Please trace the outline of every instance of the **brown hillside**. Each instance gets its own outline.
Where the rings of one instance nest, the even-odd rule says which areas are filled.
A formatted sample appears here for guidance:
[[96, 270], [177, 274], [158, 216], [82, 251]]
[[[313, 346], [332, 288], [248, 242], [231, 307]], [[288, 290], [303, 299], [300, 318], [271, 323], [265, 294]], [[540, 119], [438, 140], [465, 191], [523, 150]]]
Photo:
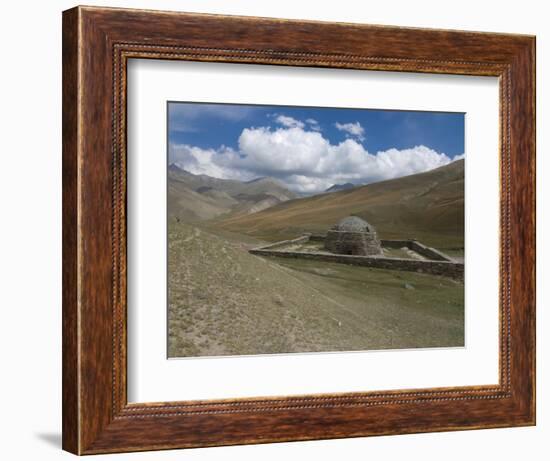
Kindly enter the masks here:
[[460, 160], [447, 165], [427, 172], [376, 183], [348, 190], [288, 201], [259, 212], [243, 216], [229, 217], [221, 221], [217, 225], [227, 230], [246, 234], [273, 241], [298, 235], [304, 232], [324, 232], [332, 225], [345, 216], [354, 214], [373, 224], [382, 238], [416, 238], [436, 247], [445, 248], [463, 247], [464, 241], [464, 160]]

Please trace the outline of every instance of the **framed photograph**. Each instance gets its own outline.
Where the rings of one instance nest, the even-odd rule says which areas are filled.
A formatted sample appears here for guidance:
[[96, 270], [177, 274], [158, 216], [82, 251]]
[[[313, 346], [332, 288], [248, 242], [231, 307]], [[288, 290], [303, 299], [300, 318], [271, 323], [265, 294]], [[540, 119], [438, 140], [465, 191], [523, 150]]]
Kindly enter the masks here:
[[535, 421], [535, 37], [529, 36], [88, 7], [76, 7], [63, 13], [63, 449], [76, 454], [86, 454], [533, 425]]

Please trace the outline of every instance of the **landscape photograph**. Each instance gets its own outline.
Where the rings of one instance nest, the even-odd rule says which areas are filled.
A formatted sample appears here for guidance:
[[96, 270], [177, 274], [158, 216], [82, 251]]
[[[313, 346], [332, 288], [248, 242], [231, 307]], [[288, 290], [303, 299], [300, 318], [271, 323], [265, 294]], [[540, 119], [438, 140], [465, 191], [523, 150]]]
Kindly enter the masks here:
[[460, 113], [398, 110], [231, 104], [174, 101], [167, 103], [167, 152], [168, 358], [172, 358], [464, 347], [464, 235], [465, 115]]

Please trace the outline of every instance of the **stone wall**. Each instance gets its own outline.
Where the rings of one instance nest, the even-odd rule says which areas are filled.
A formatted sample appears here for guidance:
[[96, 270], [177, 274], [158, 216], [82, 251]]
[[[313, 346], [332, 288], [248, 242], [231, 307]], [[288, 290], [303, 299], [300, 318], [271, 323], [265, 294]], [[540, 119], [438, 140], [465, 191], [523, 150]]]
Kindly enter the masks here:
[[381, 245], [384, 246], [382, 247], [399, 249], [405, 247], [410, 249], [409, 245], [411, 241], [412, 240], [383, 240], [385, 239], [381, 240]]
[[359, 255], [332, 254], [317, 252], [304, 252], [283, 250], [289, 245], [311, 241], [326, 241], [326, 236], [318, 234], [304, 234], [298, 238], [277, 242], [261, 247], [249, 250], [249, 253], [261, 256], [265, 256], [306, 259], [340, 263], [359, 266], [395, 270], [418, 272], [444, 276], [459, 280], [464, 280], [464, 264], [455, 261], [446, 255], [415, 240], [383, 240], [379, 241], [382, 246], [390, 248], [401, 248], [406, 247], [430, 259], [424, 260], [397, 258], [390, 258], [379, 255], [367, 256]]
[[452, 258], [439, 251], [435, 249], [422, 244], [415, 240], [382, 240], [381, 242], [383, 247], [392, 248], [401, 248], [405, 247], [410, 249], [423, 256], [431, 260], [440, 261], [444, 261], [455, 262]]
[[412, 240], [409, 247], [410, 249], [427, 258], [431, 260], [442, 261], [454, 261], [454, 260], [441, 252], [433, 248], [426, 246], [415, 240]]
[[310, 234], [306, 234], [304, 235], [294, 239], [287, 240], [281, 241], [266, 245], [261, 247], [262, 250], [273, 250], [281, 247], [285, 247], [292, 244], [302, 243], [306, 242], [310, 240]]
[[421, 260], [390, 258], [375, 256], [361, 256], [298, 252], [289, 251], [271, 250], [263, 248], [250, 250], [251, 254], [263, 256], [272, 256], [288, 258], [297, 258], [340, 263], [358, 266], [386, 269], [419, 272], [450, 277], [454, 279], [463, 280], [464, 276], [464, 265], [460, 263], [445, 261]]

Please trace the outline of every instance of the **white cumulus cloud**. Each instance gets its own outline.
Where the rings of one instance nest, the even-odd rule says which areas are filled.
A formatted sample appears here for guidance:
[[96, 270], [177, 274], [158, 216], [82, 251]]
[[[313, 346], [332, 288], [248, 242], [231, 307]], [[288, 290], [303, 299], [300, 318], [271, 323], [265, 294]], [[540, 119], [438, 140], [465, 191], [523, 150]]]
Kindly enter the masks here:
[[234, 171], [220, 164], [220, 159], [235, 155], [233, 150], [223, 146], [218, 149], [203, 149], [198, 147], [185, 144], [170, 144], [169, 149], [169, 162], [175, 164], [193, 174], [198, 175], [204, 174], [213, 177], [224, 179], [254, 179], [249, 175], [247, 176], [244, 172]]
[[304, 128], [304, 123], [292, 117], [283, 115], [277, 115], [275, 119], [277, 123], [289, 128], [294, 127]]
[[348, 135], [356, 138], [361, 141], [365, 140], [364, 133], [364, 129], [359, 122], [351, 123], [343, 123], [335, 122], [335, 126], [338, 130], [343, 131]]
[[242, 131], [238, 141], [238, 149], [233, 149], [222, 146], [217, 149], [203, 149], [194, 146], [171, 144], [169, 150], [170, 161], [195, 174], [205, 174], [219, 178], [247, 180], [262, 176], [272, 176], [282, 181], [291, 189], [299, 192], [314, 193], [322, 191], [334, 184], [348, 182], [359, 184], [370, 183], [422, 172], [448, 164], [462, 156], [453, 158], [422, 145], [400, 150], [394, 148], [374, 153], [369, 152], [353, 138], [349, 138], [338, 144], [333, 144], [319, 132], [305, 129], [299, 125], [288, 127], [280, 127], [275, 129], [267, 127], [247, 128]]
[[305, 120], [311, 130], [317, 131], [321, 131], [321, 128], [318, 121], [312, 118], [309, 118]]

